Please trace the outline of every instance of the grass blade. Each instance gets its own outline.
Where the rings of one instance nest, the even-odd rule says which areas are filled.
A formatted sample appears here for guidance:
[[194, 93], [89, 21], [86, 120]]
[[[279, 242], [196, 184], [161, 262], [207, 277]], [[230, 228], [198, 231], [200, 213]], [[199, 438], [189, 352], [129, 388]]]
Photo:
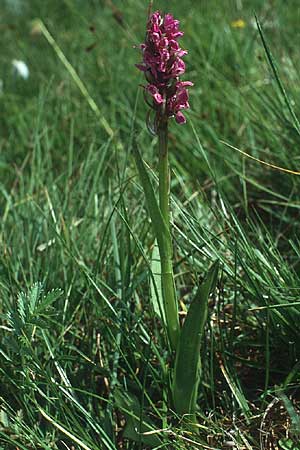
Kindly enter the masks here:
[[74, 68], [70, 63], [50, 33], [45, 25], [41, 20], [37, 19], [35, 22], [35, 26], [39, 28], [44, 36], [68, 71], [74, 81], [82, 94], [87, 101], [91, 109], [99, 120], [101, 125], [107, 133], [109, 137], [114, 137], [114, 132], [100, 110], [93, 98], [92, 98], [85, 85], [80, 78]]
[[256, 21], [258, 30], [262, 41], [267, 58], [272, 70], [280, 91], [283, 97], [285, 103], [293, 120], [295, 128], [300, 135], [300, 124], [298, 119], [293, 109], [283, 84], [280, 78], [274, 59], [270, 49], [265, 38], [263, 31], [257, 16], [255, 16]]

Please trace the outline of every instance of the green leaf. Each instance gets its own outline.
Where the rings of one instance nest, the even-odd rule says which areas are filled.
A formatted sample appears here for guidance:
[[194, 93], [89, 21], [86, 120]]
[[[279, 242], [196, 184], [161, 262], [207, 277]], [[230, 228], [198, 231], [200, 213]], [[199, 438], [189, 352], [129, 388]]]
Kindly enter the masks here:
[[162, 292], [161, 279], [161, 264], [159, 250], [156, 239], [155, 241], [152, 253], [151, 266], [151, 273], [152, 271], [150, 283], [151, 295], [151, 299], [154, 311], [164, 324], [166, 324], [165, 312], [164, 308]]
[[286, 395], [285, 393], [279, 390], [277, 390], [277, 394], [283, 403], [289, 415], [291, 422], [290, 431], [290, 435], [294, 436], [299, 442], [300, 438], [300, 417], [291, 401]]
[[133, 395], [127, 392], [123, 393], [120, 389], [116, 389], [114, 398], [117, 406], [125, 416], [126, 420], [126, 425], [124, 431], [124, 437], [125, 437], [136, 442], [140, 442], [152, 448], [161, 445], [161, 441], [156, 431], [156, 427], [151, 422], [149, 418], [146, 418], [143, 414], [143, 421], [140, 420], [141, 410], [141, 406], [139, 400]]
[[145, 195], [147, 205], [151, 219], [152, 224], [159, 248], [161, 258], [170, 256], [167, 254], [165, 254], [166, 245], [171, 242], [171, 238], [170, 233], [166, 225], [161, 213], [155, 194], [149, 175], [144, 163], [136, 144], [133, 148], [133, 153], [135, 158], [136, 166], [139, 173], [140, 178]]
[[289, 439], [282, 439], [279, 441], [279, 445], [281, 449], [286, 450], [300, 450], [300, 442], [295, 442], [291, 439], [287, 438]]
[[60, 289], [54, 289], [49, 292], [47, 292], [45, 296], [44, 296], [36, 309], [36, 314], [43, 312], [46, 309], [53, 303], [62, 295], [63, 291]]
[[148, 208], [155, 236], [158, 244], [161, 262], [162, 286], [165, 313], [167, 325], [167, 330], [171, 348], [174, 350], [177, 348], [179, 333], [179, 327], [178, 310], [172, 264], [172, 241], [169, 228], [164, 219], [159, 205], [157, 201], [153, 187], [147, 170], [136, 145], [134, 145], [134, 153], [136, 164], [145, 195]]
[[176, 354], [176, 357], [172, 390], [174, 406], [177, 413], [181, 415], [186, 414], [194, 414], [196, 406], [197, 396], [201, 373], [201, 364], [200, 353], [202, 338], [208, 312], [208, 299], [210, 294], [214, 289], [216, 284], [219, 266], [219, 262], [217, 260], [210, 269], [204, 281], [199, 288], [190, 306], [182, 329]]
[[[18, 294], [17, 303], [17, 307], [18, 317], [19, 321], [23, 324], [25, 324], [27, 319], [28, 314], [28, 310], [27, 297], [25, 293], [26, 292], [21, 292]], [[17, 314], [15, 314], [16, 318], [17, 320]]]
[[42, 283], [38, 282], [34, 284], [29, 291], [27, 296], [28, 300], [27, 300], [29, 304], [29, 308], [30, 314], [34, 314], [35, 310], [36, 307], [39, 301], [43, 290], [43, 286]]

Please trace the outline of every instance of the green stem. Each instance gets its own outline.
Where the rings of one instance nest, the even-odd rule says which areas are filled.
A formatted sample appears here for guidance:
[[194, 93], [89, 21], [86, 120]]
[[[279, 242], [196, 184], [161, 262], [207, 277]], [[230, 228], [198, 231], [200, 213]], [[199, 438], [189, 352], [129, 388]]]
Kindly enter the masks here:
[[162, 291], [164, 303], [167, 325], [168, 334], [172, 349], [176, 350], [179, 334], [179, 325], [178, 308], [176, 296], [172, 262], [173, 252], [171, 235], [170, 230], [170, 212], [169, 208], [170, 188], [170, 179], [168, 155], [168, 122], [166, 120], [161, 123], [158, 131], [159, 145], [159, 204], [162, 216], [169, 232], [169, 237], [163, 241], [163, 248], [159, 248], [160, 252], [161, 266], [161, 277]]

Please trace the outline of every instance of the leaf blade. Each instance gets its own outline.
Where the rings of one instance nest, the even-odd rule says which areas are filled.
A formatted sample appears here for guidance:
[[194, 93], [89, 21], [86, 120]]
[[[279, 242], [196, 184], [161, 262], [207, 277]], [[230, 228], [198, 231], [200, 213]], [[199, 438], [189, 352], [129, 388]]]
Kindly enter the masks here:
[[155, 240], [152, 253], [151, 264], [151, 275], [150, 284], [151, 296], [151, 300], [155, 314], [159, 317], [162, 323], [166, 324], [166, 320], [164, 307], [162, 290], [161, 281], [161, 264], [158, 246], [156, 240]]
[[186, 414], [194, 414], [196, 406], [197, 395], [201, 372], [201, 364], [200, 355], [201, 343], [208, 312], [208, 300], [210, 293], [214, 290], [216, 283], [219, 267], [219, 261], [216, 261], [208, 272], [206, 278], [199, 288], [191, 304], [185, 321], [182, 329], [176, 354], [174, 373], [174, 378], [172, 388], [174, 406], [177, 413], [181, 415]]

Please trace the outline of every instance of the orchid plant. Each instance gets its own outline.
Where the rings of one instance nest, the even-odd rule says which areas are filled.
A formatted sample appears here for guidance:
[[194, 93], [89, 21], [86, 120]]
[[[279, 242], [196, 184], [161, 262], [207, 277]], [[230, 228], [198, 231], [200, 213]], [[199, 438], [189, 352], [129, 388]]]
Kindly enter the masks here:
[[135, 66], [144, 73], [147, 84], [143, 86], [144, 97], [147, 104], [150, 108], [147, 117], [147, 125], [149, 130], [158, 137], [159, 177], [158, 202], [148, 172], [139, 151], [135, 147], [135, 156], [137, 168], [139, 173], [159, 250], [161, 271], [162, 308], [169, 342], [172, 356], [171, 390], [172, 394], [172, 406], [179, 415], [187, 414], [194, 418], [200, 374], [200, 349], [203, 331], [207, 315], [207, 300], [214, 287], [217, 275], [218, 267], [214, 264], [190, 305], [188, 313], [183, 325], [179, 323], [178, 302], [173, 271], [173, 248], [171, 231], [170, 208], [170, 177], [168, 147], [168, 124], [173, 117], [178, 125], [186, 124], [186, 119], [182, 111], [189, 108], [189, 92], [187, 88], [194, 86], [191, 81], [183, 81], [179, 78], [185, 73], [185, 64], [182, 58], [186, 55], [187, 51], [181, 48], [178, 41], [184, 34], [179, 28], [179, 22], [170, 14], [164, 14], [160, 11], [153, 12], [149, 11], [145, 41], [140, 46], [143, 61]]

